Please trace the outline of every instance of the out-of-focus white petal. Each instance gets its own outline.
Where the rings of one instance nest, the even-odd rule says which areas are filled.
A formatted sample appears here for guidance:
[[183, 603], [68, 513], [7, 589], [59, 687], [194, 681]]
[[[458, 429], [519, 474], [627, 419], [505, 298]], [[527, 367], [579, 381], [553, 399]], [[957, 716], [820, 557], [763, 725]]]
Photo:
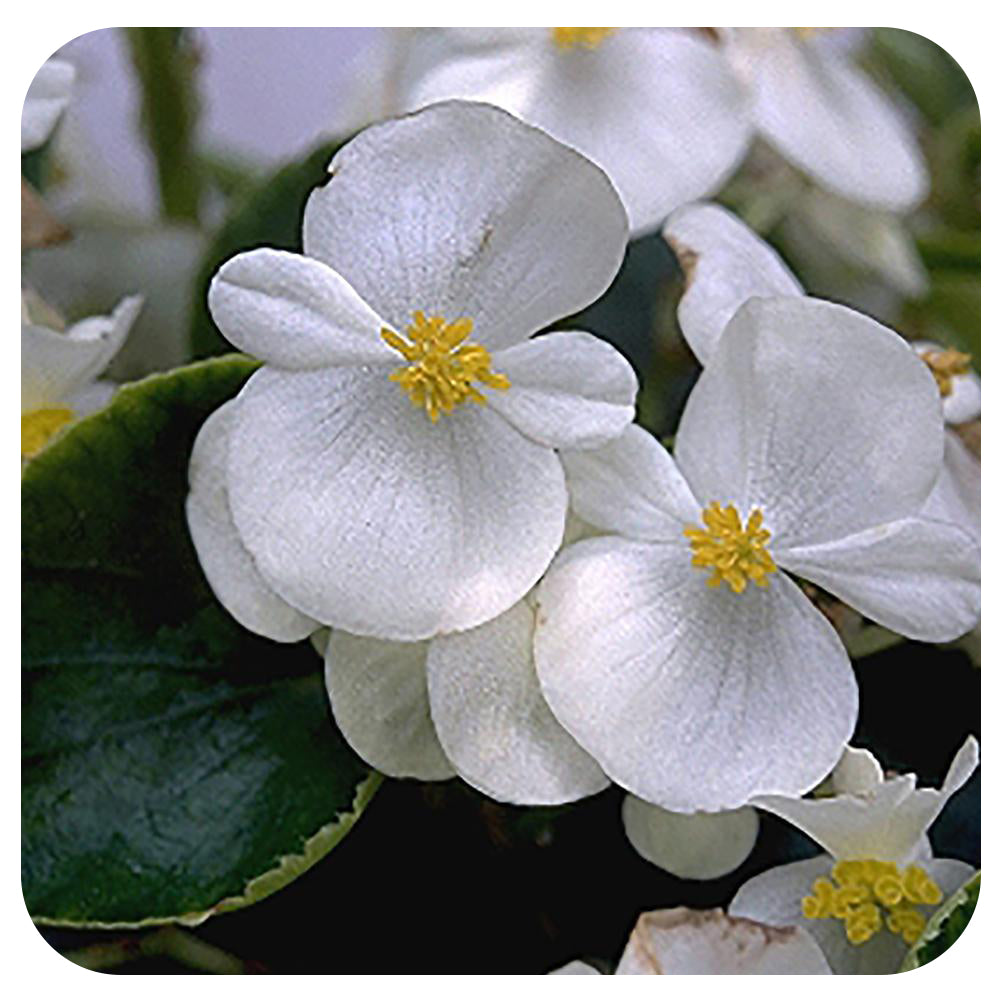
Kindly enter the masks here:
[[599, 971], [593, 967], [579, 960], [574, 960], [566, 965], [551, 971], [549, 975], [600, 975]]
[[685, 290], [678, 306], [678, 321], [687, 342], [703, 365], [707, 363], [724, 329], [739, 307], [750, 297], [798, 296], [803, 294], [801, 286], [776, 251], [733, 214], [718, 205], [692, 204], [681, 208], [671, 214], [663, 230], [663, 236], [676, 255], [685, 275]]
[[929, 181], [921, 152], [908, 125], [889, 99], [862, 73], [838, 55], [796, 39], [792, 33], [772, 31], [766, 35], [743, 35], [753, 47], [740, 57], [749, 65], [754, 98], [753, 115], [761, 134], [792, 163], [826, 187], [843, 197], [893, 211], [905, 211], [916, 206], [926, 195]]
[[368, 763], [385, 774], [399, 778], [415, 778], [426, 781], [442, 780], [454, 777], [455, 771], [442, 750], [431, 719], [427, 689], [427, 642], [401, 643], [359, 637], [335, 630], [330, 635], [325, 654], [325, 679], [332, 710], [339, 729], [353, 749]]
[[604, 173], [577, 153], [498, 108], [479, 104], [451, 102], [368, 128], [337, 153], [330, 165], [331, 181], [311, 194], [304, 213], [304, 252], [334, 268], [366, 302], [397, 331], [403, 331], [417, 310], [451, 320], [466, 316], [474, 321], [470, 340], [494, 352], [519, 342], [556, 320], [578, 311], [602, 294], [619, 270], [627, 240], [627, 222], [622, 204]]
[[208, 295], [209, 308], [223, 335], [241, 350], [284, 369], [307, 369], [338, 365], [398, 362], [400, 357], [379, 335], [385, 324], [339, 274], [321, 262], [301, 255], [262, 247], [239, 255], [225, 262], [212, 280]]
[[978, 540], [981, 536], [981, 465], [979, 460], [971, 453], [957, 433], [949, 429], [945, 432], [944, 461], [939, 478], [921, 512], [921, 517], [942, 521], [957, 525], [974, 535]]
[[838, 795], [847, 794], [860, 796], [873, 793], [884, 780], [884, 774], [880, 764], [871, 752], [862, 748], [848, 746], [831, 775], [831, 782], [834, 793]]
[[685, 908], [646, 912], [641, 915], [630, 937], [615, 975], [727, 975], [830, 974], [830, 969], [819, 947], [808, 934], [798, 928], [770, 926], [725, 914], [720, 910], [698, 911]]
[[774, 550], [823, 543], [916, 513], [925, 501], [939, 473], [943, 447], [943, 432], [937, 388], [929, 373], [902, 338], [871, 319], [839, 305], [804, 297], [748, 300], [736, 313], [689, 397], [678, 430], [674, 455], [698, 502], [734, 503], [744, 519], [755, 506], [764, 512], [764, 527], [772, 533]]
[[21, 119], [21, 153], [28, 152], [42, 145], [54, 129], [59, 117], [69, 102], [75, 77], [75, 67], [63, 59], [51, 58], [39, 70], [29, 86], [23, 105]]
[[563, 535], [567, 505], [564, 475], [555, 452], [530, 441], [485, 406], [463, 405], [434, 425], [378, 367], [289, 372], [266, 368], [255, 373], [240, 393], [229, 446], [229, 501], [237, 527], [263, 576], [287, 600], [321, 622], [357, 634], [409, 642], [477, 625], [505, 611], [535, 584], [551, 560]]
[[653, 229], [677, 206], [715, 192], [738, 165], [750, 140], [750, 114], [748, 96], [715, 46], [687, 32], [655, 28], [621, 28], [604, 38], [596, 48], [561, 49], [552, 39], [549, 29], [455, 29], [417, 36], [404, 67], [402, 88], [408, 108], [450, 98], [480, 99], [501, 106], [584, 154], [608, 173], [625, 202], [633, 235]]
[[519, 804], [557, 804], [571, 801], [599, 792], [610, 783], [594, 760], [580, 747], [557, 721], [543, 698], [535, 670], [532, 647], [535, 624], [534, 610], [524, 599], [496, 619], [471, 630], [433, 640], [427, 662], [431, 714], [445, 752], [464, 780], [497, 800]]
[[788, 578], [778, 572], [767, 589], [751, 586], [742, 594], [707, 587], [704, 574], [692, 568], [686, 548], [603, 537], [577, 543], [560, 555], [540, 584], [535, 656], [543, 693], [556, 716], [613, 780], [647, 801], [680, 812], [731, 810], [770, 789], [799, 795], [818, 783], [835, 765], [856, 723], [857, 689], [847, 656], [833, 629]]
[[530, 439], [552, 447], [591, 448], [619, 436], [634, 418], [634, 403], [638, 385], [636, 376], [627, 360], [609, 344], [588, 333], [567, 331], [549, 333], [494, 354], [493, 369], [509, 378], [511, 388], [488, 395], [490, 406], [504, 416]]
[[604, 531], [614, 532], [638, 540], [663, 541], [686, 544], [683, 534], [685, 526], [698, 523], [701, 511], [669, 453], [652, 435], [637, 425], [630, 425], [618, 438], [600, 448], [588, 451], [565, 451], [561, 455], [566, 472], [572, 510], [586, 522]]
[[837, 540], [813, 546], [773, 547], [774, 558], [782, 567], [817, 584], [869, 618], [901, 634], [924, 641], [943, 642], [957, 638], [973, 628], [980, 615], [980, 552], [978, 539], [956, 525], [915, 517], [880, 525]]
[[122, 300], [109, 316], [90, 317], [72, 326], [64, 333], [35, 325], [22, 325], [21, 346], [21, 373], [22, 413], [54, 403], [66, 402], [69, 396], [82, 389], [105, 369], [120, 348], [142, 306], [142, 297], [131, 296]]
[[186, 502], [187, 523], [202, 568], [215, 595], [231, 615], [244, 627], [256, 633], [278, 641], [291, 642], [301, 640], [318, 628], [318, 623], [281, 599], [261, 576], [238, 534], [228, 505], [225, 475], [227, 448], [234, 403], [230, 401], [215, 410], [201, 427], [192, 450], [189, 469], [190, 490]]
[[637, 852], [647, 861], [681, 878], [694, 879], [714, 879], [733, 871], [748, 857], [755, 844], [759, 823], [756, 811], [750, 807], [715, 813], [677, 813], [661, 809], [631, 795], [626, 795], [623, 803], [622, 817], [626, 835]]

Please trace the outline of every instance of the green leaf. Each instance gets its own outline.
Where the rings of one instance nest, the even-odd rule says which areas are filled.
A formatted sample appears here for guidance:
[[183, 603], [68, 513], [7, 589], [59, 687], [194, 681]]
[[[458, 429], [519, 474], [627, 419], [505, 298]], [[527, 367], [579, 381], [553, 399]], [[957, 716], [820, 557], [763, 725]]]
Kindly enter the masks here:
[[954, 895], [942, 905], [930, 919], [921, 936], [906, 955], [899, 971], [905, 972], [927, 964], [941, 955], [956, 941], [966, 928], [976, 908], [980, 889], [981, 872], [976, 872]]
[[301, 253], [301, 234], [303, 211], [309, 194], [328, 179], [327, 169], [333, 156], [346, 139], [322, 145], [304, 160], [287, 166], [252, 187], [237, 201], [208, 248], [195, 281], [190, 326], [190, 346], [194, 357], [206, 357], [232, 350], [216, 329], [207, 308], [207, 292], [212, 277], [220, 265], [238, 253], [263, 245]]
[[94, 926], [197, 922], [212, 914], [248, 905], [287, 884], [318, 860], [347, 833], [380, 780], [350, 751], [330, 719], [320, 660], [308, 643], [276, 644], [243, 630], [216, 602], [199, 568], [183, 519], [188, 457], [196, 431], [210, 412], [237, 392], [256, 364], [233, 356], [201, 363], [122, 388], [109, 408], [81, 422], [30, 464], [23, 477], [22, 886], [29, 910], [38, 922]]

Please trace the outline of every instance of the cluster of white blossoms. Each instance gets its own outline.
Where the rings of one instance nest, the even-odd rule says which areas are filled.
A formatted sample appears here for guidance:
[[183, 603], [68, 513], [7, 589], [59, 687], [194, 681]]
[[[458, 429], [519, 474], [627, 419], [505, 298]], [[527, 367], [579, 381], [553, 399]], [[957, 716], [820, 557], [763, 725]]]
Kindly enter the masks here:
[[[201, 428], [191, 459], [187, 520], [206, 576], [220, 601], [247, 629], [283, 642], [311, 637], [323, 653], [332, 712], [347, 741], [371, 764], [388, 775], [438, 781], [457, 775], [501, 802], [568, 803], [616, 783], [626, 789], [625, 829], [641, 852], [681, 873], [703, 878], [732, 869], [754, 844], [757, 806], [796, 821], [835, 856], [807, 863], [823, 887], [788, 897], [797, 922], [751, 903], [756, 879], [739, 894], [730, 916], [809, 924], [804, 931], [760, 931], [760, 971], [826, 971], [837, 962], [808, 935], [850, 895], [852, 947], [889, 935], [909, 942], [925, 908], [955, 881], [928, 861], [922, 832], [976, 763], [966, 749], [931, 810], [910, 777], [878, 781], [829, 801], [804, 799], [841, 761], [858, 717], [858, 690], [846, 648], [799, 582], [810, 581], [866, 617], [906, 637], [945, 642], [972, 630], [979, 618], [978, 492], [948, 454], [945, 419], [970, 419], [979, 390], [962, 357], [934, 346], [913, 348], [891, 330], [846, 307], [808, 297], [775, 253], [723, 209], [697, 203], [677, 210], [664, 230], [688, 275], [679, 324], [704, 369], [686, 404], [672, 453], [633, 421], [637, 379], [623, 356], [589, 332], [546, 330], [601, 296], [619, 270], [629, 233], [705, 189], [686, 182], [685, 157], [731, 147], [715, 167], [717, 183], [738, 160], [752, 122], [775, 142], [774, 77], [788, 62], [806, 80], [844, 115], [890, 113], [842, 64], [784, 33], [744, 39], [592, 28], [529, 31], [482, 45], [473, 32], [428, 36], [428, 45], [460, 44], [477, 73], [496, 66], [492, 102], [511, 89], [528, 101], [565, 70], [559, 59], [595, 60], [555, 90], [560, 120], [575, 121], [616, 73], [635, 84], [672, 70], [698, 92], [682, 114], [714, 137], [678, 144], [678, 123], [649, 135], [649, 164], [631, 147], [641, 201], [655, 177], [680, 183], [654, 208], [639, 209], [615, 164], [520, 104], [512, 108], [546, 132], [492, 105], [450, 100], [369, 128], [339, 151], [305, 209], [301, 255], [261, 247], [221, 266], [209, 290], [209, 309], [227, 340], [265, 363]], [[862, 837], [843, 849], [818, 831], [828, 814], [863, 812], [874, 827], [912, 798], [914, 841], [903, 846]], [[685, 918], [652, 923], [692, 970], [732, 929]], [[778, 55], [762, 59], [750, 102], [719, 62], [767, 41]], [[424, 98], [451, 91], [471, 68], [436, 60]], [[729, 133], [705, 108], [708, 94], [740, 110]], [[807, 161], [816, 137], [784, 136], [789, 157]], [[521, 65], [541, 75], [531, 88], [506, 70]], [[917, 192], [923, 180], [910, 161], [899, 169]], [[721, 964], [758, 961], [750, 945]], [[670, 143], [680, 165], [654, 158]], [[878, 118], [879, 135], [898, 134]]]
[[450, 98], [490, 102], [543, 129], [596, 162], [615, 183], [628, 212], [633, 233], [653, 230], [672, 209], [717, 191], [740, 164], [757, 135], [824, 189], [868, 207], [897, 212], [914, 207], [927, 193], [927, 175], [921, 154], [906, 119], [852, 61], [842, 42], [851, 42], [850, 32], [833, 29], [783, 28], [432, 28], [401, 32], [382, 78], [390, 83], [382, 104], [396, 114]]

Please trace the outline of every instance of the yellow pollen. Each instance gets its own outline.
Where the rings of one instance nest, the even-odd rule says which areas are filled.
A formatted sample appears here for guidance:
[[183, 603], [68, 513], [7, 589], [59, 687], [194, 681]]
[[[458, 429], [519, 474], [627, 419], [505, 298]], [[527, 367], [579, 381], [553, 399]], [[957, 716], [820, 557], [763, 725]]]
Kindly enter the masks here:
[[53, 436], [73, 419], [74, 414], [71, 409], [62, 407], [36, 409], [21, 415], [21, 460], [34, 458], [48, 443]]
[[605, 38], [617, 29], [613, 27], [552, 27], [551, 32], [553, 41], [560, 50], [570, 50], [576, 48], [595, 49], [603, 42]]
[[947, 397], [953, 392], [953, 377], [970, 373], [971, 355], [950, 348], [941, 350], [928, 350], [920, 353], [920, 357], [929, 368], [937, 384], [941, 397]]
[[422, 311], [413, 314], [413, 322], [406, 331], [409, 342], [390, 329], [382, 329], [381, 337], [410, 363], [389, 376], [390, 380], [398, 383], [416, 406], [423, 408], [432, 423], [436, 423], [441, 412], [450, 414], [455, 406], [469, 401], [483, 405], [487, 399], [471, 384], [476, 381], [491, 389], [506, 390], [511, 386], [507, 376], [491, 372], [491, 355], [482, 345], [464, 342], [473, 328], [472, 318], [460, 318], [448, 324], [442, 316], [426, 317]]
[[714, 588], [726, 582], [734, 593], [744, 592], [748, 579], [764, 589], [768, 586], [767, 574], [776, 572], [777, 567], [766, 547], [771, 532], [762, 529], [763, 515], [759, 508], [752, 511], [744, 529], [738, 512], [732, 504], [723, 509], [717, 501], [703, 510], [702, 517], [707, 530], [690, 526], [683, 531], [689, 540], [693, 554], [691, 566], [713, 570], [706, 584]]
[[916, 865], [909, 865], [901, 874], [896, 863], [869, 859], [837, 862], [832, 868], [831, 879], [819, 878], [813, 884], [813, 894], [802, 899], [802, 913], [808, 919], [842, 919], [847, 940], [854, 945], [864, 944], [884, 926], [892, 933], [899, 935], [908, 944], [913, 944], [921, 935], [927, 918], [916, 907], [920, 905], [937, 905], [943, 898], [941, 890], [924, 869]]

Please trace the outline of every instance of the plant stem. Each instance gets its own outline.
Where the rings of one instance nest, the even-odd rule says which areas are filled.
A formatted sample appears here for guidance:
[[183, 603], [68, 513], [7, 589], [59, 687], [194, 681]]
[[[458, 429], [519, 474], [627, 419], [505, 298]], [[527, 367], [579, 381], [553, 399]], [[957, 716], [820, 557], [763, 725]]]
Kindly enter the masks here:
[[132, 937], [96, 944], [65, 953], [64, 957], [75, 964], [94, 971], [104, 971], [143, 958], [166, 957], [198, 971], [216, 974], [247, 974], [251, 969], [245, 962], [177, 927], [165, 927], [141, 937]]

